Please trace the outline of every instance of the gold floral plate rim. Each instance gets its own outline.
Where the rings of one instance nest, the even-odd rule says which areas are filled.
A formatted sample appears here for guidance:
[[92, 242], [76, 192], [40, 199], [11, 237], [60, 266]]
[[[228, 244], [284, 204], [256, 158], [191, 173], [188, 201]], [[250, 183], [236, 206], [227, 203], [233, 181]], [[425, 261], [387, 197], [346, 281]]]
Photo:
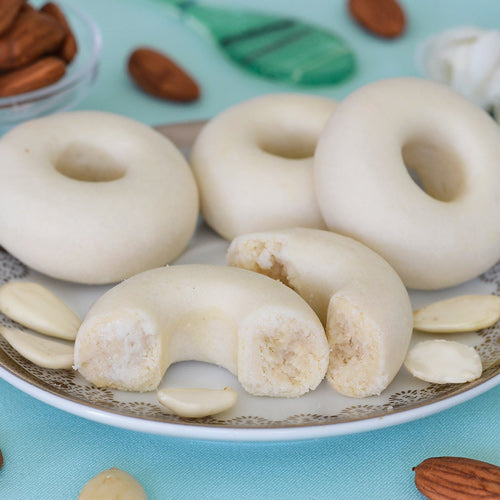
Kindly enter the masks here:
[[[410, 387], [394, 392], [385, 394], [385, 402], [376, 404], [367, 403], [362, 400], [353, 400], [351, 405], [334, 414], [322, 414], [311, 412], [292, 414], [284, 418], [272, 419], [258, 415], [244, 415], [228, 418], [214, 416], [200, 419], [187, 419], [166, 413], [159, 403], [120, 400], [119, 391], [95, 388], [73, 370], [49, 370], [38, 367], [26, 360], [10, 347], [4, 339], [0, 337], [0, 377], [24, 392], [50, 405], [79, 416], [102, 423], [143, 432], [200, 439], [243, 441], [296, 440], [355, 433], [382, 428], [414, 420], [443, 410], [475, 397], [500, 383], [500, 327], [496, 325], [478, 332], [480, 343], [477, 347], [485, 367], [482, 376], [477, 380], [464, 384], [427, 384], [418, 388]], [[26, 267], [6, 252], [0, 252], [0, 285], [12, 279], [23, 279], [30, 273]], [[479, 278], [483, 282], [488, 283], [494, 287], [493, 293], [500, 294], [500, 263]], [[1, 316], [0, 323], [9, 324], [10, 320]]]

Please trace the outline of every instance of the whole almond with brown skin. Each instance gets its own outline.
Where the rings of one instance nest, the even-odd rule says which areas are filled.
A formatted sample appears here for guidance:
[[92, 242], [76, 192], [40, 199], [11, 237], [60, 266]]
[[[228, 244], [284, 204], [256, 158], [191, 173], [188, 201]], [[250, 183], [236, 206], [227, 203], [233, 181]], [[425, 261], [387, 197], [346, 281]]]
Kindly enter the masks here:
[[34, 61], [42, 55], [53, 52], [60, 46], [66, 34], [64, 29], [55, 19], [48, 15], [33, 9], [23, 7], [9, 31], [2, 37], [0, 37], [0, 70], [6, 70], [21, 67]]
[[415, 483], [419, 491], [430, 500], [457, 500], [500, 499], [500, 467], [495, 465], [473, 459], [457, 457], [433, 457], [425, 460], [413, 469], [415, 473]]
[[3, 464], [3, 456], [1, 450], [0, 451], [0, 469], [2, 468]]
[[3, 75], [0, 75], [0, 97], [5, 97], [19, 94], [35, 90], [52, 84], [59, 80], [65, 73], [66, 67], [63, 61], [58, 58], [49, 56], [41, 59], [27, 66], [20, 69], [11, 71]]
[[376, 35], [386, 38], [393, 38], [398, 36], [404, 31], [406, 23], [404, 11], [396, 0], [349, 0], [349, 10], [354, 19], [367, 30]]
[[52, 2], [50, 2], [42, 6], [41, 11], [54, 18], [64, 29], [66, 34], [58, 53], [61, 58], [69, 64], [73, 59], [78, 51], [76, 39], [66, 18], [63, 12], [57, 4]]
[[142, 47], [133, 51], [128, 60], [128, 70], [131, 77], [140, 88], [149, 94], [163, 99], [186, 102], [194, 100], [199, 97], [200, 91], [196, 82], [177, 64], [167, 56], [153, 49]]
[[4, 34], [11, 26], [19, 13], [24, 3], [24, 0], [0, 0], [0, 35]]

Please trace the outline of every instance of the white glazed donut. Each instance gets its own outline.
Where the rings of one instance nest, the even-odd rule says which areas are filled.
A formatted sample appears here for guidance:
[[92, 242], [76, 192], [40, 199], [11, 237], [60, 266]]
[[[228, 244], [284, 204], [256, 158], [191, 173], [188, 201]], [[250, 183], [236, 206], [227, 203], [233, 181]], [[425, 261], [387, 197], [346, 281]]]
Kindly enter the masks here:
[[357, 241], [331, 232], [311, 229], [295, 228], [286, 230], [243, 235], [233, 240], [227, 254], [228, 264], [264, 274], [279, 280], [296, 290], [310, 305], [325, 325], [330, 348], [330, 360], [326, 378], [330, 385], [343, 395], [361, 397], [379, 394], [394, 378], [404, 361], [412, 332], [413, 319], [412, 310], [408, 294], [400, 278], [384, 259]]
[[327, 98], [294, 94], [269, 94], [249, 100], [231, 107], [214, 118], [204, 127], [194, 144], [190, 160], [200, 191], [202, 215], [209, 225], [224, 238], [231, 239], [237, 235], [253, 231], [299, 226], [325, 228], [316, 199], [313, 178], [313, 156], [318, 138], [328, 118], [336, 106], [336, 102]]
[[0, 183], [2, 190], [0, 201], [0, 243], [12, 254], [32, 268], [56, 278], [83, 283], [108, 283], [118, 281], [144, 270], [164, 265], [178, 256], [187, 245], [195, 229], [198, 213], [198, 194], [194, 178], [185, 159], [171, 142], [147, 126], [127, 118], [103, 112], [80, 111], [55, 115], [27, 122], [7, 133], [0, 141]]
[[328, 362], [328, 346], [324, 330], [315, 313], [300, 296], [282, 284], [264, 276], [241, 269], [210, 265], [176, 265], [147, 271], [131, 278], [114, 287], [97, 301], [86, 316], [78, 333], [75, 346], [75, 364], [83, 376], [98, 386], [104, 386], [127, 390], [150, 391], [157, 387], [168, 367], [176, 361], [195, 360], [218, 364], [237, 375], [240, 382], [247, 391], [255, 395], [295, 397], [315, 388], [324, 377]]
[[[314, 174], [319, 204], [329, 230], [353, 237], [382, 255], [395, 269], [409, 288], [436, 289], [455, 285], [472, 278], [485, 271], [500, 259], [500, 132], [496, 123], [482, 110], [444, 85], [415, 78], [398, 78], [379, 81], [368, 85], [353, 93], [342, 102], [326, 126], [316, 149]], [[423, 189], [409, 176], [407, 166], [414, 170], [420, 179]]]

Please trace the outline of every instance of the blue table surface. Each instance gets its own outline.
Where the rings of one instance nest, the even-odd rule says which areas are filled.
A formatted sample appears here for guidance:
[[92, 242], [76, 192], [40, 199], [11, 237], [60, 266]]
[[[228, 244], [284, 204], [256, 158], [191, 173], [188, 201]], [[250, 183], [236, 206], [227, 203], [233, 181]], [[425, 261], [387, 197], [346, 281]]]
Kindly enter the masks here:
[[[263, 443], [234, 443], [199, 441], [144, 434], [95, 423], [48, 406], [0, 380], [0, 446], [6, 462], [0, 472], [0, 499], [76, 499], [83, 485], [101, 470], [115, 466], [128, 471], [142, 483], [150, 499], [194, 498], [213, 499], [418, 499], [422, 497], [415, 488], [412, 468], [427, 457], [446, 455], [465, 456], [500, 464], [500, 387], [438, 414], [394, 427], [358, 434], [299, 442]], [[153, 125], [211, 117], [232, 104], [267, 92], [292, 91], [312, 93], [340, 99], [363, 84], [383, 77], [417, 75], [414, 60], [415, 49], [426, 36], [451, 26], [464, 25], [496, 27], [500, 16], [498, 1], [424, 0], [404, 2], [410, 26], [404, 36], [391, 42], [377, 39], [356, 28], [347, 14], [342, 0], [276, 0], [271, 3], [264, 0], [214, 0], [217, 4], [245, 6], [294, 16], [320, 24], [341, 34], [351, 44], [358, 58], [358, 70], [353, 78], [339, 85], [307, 89], [263, 79], [241, 70], [226, 59], [207, 38], [187, 27], [183, 21], [170, 15], [160, 2], [152, 0], [66, 0], [88, 13], [98, 23], [103, 35], [102, 61], [97, 82], [79, 108], [113, 111]], [[204, 95], [198, 102], [186, 105], [159, 101], [137, 91], [125, 73], [126, 60], [131, 49], [139, 45], [151, 45], [162, 49], [181, 62], [201, 83]]]

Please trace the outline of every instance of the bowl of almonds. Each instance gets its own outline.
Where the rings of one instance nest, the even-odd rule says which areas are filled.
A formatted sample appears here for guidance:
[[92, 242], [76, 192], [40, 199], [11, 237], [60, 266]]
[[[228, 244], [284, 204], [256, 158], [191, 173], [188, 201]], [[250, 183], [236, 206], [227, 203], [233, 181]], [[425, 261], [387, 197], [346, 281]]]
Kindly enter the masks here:
[[74, 107], [86, 96], [96, 78], [101, 50], [101, 36], [95, 24], [86, 14], [63, 2], [36, 3], [23, 0], [6, 0], [0, 3], [0, 135], [17, 124], [27, 120]]

